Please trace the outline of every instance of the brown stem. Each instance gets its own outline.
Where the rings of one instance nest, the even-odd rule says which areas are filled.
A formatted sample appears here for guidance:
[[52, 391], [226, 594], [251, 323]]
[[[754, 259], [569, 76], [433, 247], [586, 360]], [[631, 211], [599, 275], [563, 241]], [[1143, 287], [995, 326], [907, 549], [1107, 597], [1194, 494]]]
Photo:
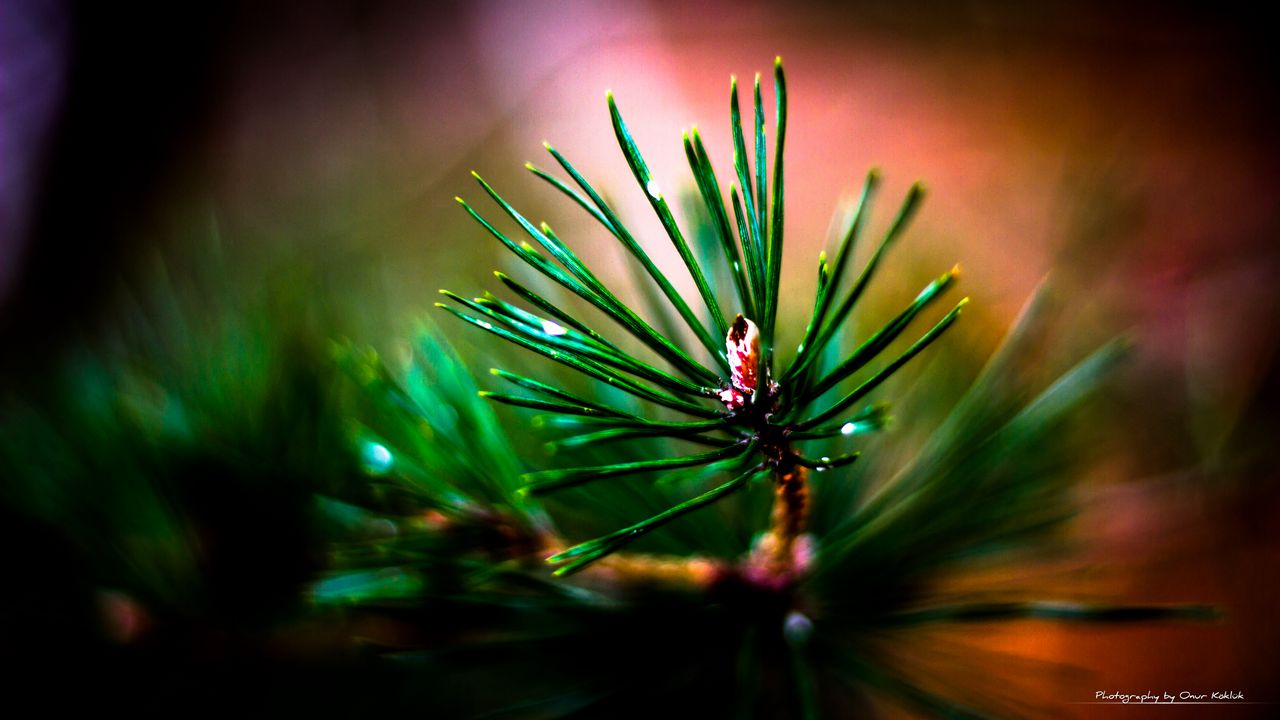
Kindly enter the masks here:
[[[697, 590], [705, 590], [721, 578], [732, 573], [732, 564], [725, 561], [701, 556], [676, 556], [639, 553], [615, 552], [602, 558], [582, 570], [578, 577], [593, 585], [624, 587], [631, 586], [656, 586]], [[541, 539], [541, 547], [535, 557], [546, 557], [562, 551], [567, 547], [560, 538], [548, 532]]]
[[696, 556], [690, 557], [621, 553], [613, 553], [584, 570], [587, 577], [607, 581], [637, 584], [656, 584], [669, 587], [704, 590], [729, 571], [728, 567], [721, 561]]
[[775, 495], [770, 528], [757, 550], [758, 556], [752, 560], [770, 576], [776, 578], [788, 578], [801, 570], [802, 561], [798, 561], [798, 540], [806, 529], [809, 507], [808, 470], [804, 466], [793, 464], [775, 471]]

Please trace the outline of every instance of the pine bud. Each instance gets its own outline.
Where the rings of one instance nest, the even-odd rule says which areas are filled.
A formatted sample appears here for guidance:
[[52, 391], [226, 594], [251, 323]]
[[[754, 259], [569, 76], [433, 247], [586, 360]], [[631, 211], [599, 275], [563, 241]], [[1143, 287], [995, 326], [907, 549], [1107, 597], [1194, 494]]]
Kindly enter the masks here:
[[719, 398], [732, 410], [738, 410], [747, 404], [757, 389], [759, 381], [760, 353], [759, 330], [753, 322], [739, 313], [728, 332], [726, 339], [726, 350], [731, 372], [731, 388], [720, 391]]

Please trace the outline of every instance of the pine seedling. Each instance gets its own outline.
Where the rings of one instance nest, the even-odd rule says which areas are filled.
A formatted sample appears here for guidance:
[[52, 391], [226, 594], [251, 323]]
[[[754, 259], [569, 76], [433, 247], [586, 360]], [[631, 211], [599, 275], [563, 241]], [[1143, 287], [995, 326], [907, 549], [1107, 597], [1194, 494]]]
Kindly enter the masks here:
[[[806, 562], [797, 544], [805, 531], [809, 499], [808, 472], [836, 469], [856, 461], [858, 451], [812, 457], [804, 452], [807, 441], [854, 436], [882, 428], [887, 418], [884, 404], [867, 404], [870, 394], [943, 335], [957, 320], [967, 299], [958, 302], [902, 350], [882, 360], [891, 345], [954, 284], [958, 269], [948, 270], [923, 288], [912, 303], [831, 368], [824, 360], [849, 332], [849, 319], [889, 248], [901, 237], [924, 195], [920, 184], [912, 186], [887, 231], [851, 282], [854, 248], [863, 234], [879, 174], [868, 173], [856, 210], [849, 219], [832, 258], [819, 256], [817, 292], [802, 341], [784, 365], [777, 345], [784, 236], [784, 150], [787, 122], [786, 80], [780, 58], [774, 68], [776, 104], [771, 178], [759, 76], [754, 87], [754, 155], [748, 156], [736, 80], [730, 84], [733, 178], [725, 194], [697, 128], [683, 136], [684, 149], [701, 199], [714, 226], [718, 260], [728, 271], [719, 273], [699, 262], [643, 157], [611, 93], [606, 99], [621, 152], [697, 288], [697, 310], [683, 297], [598, 190], [554, 146], [545, 145], [570, 182], [530, 164], [527, 168], [592, 215], [641, 266], [673, 313], [702, 347], [699, 353], [657, 329], [617, 295], [548, 225], [531, 222], [476, 173], [481, 188], [534, 244], [511, 237], [460, 197], [463, 208], [504, 246], [539, 273], [600, 311], [615, 327], [605, 328], [555, 305], [548, 297], [500, 272], [496, 277], [532, 309], [492, 297], [470, 299], [442, 290], [454, 304], [440, 306], [474, 326], [682, 418], [674, 420], [620, 410], [547, 383], [502, 369], [493, 372], [529, 394], [483, 393], [493, 401], [560, 414], [577, 433], [562, 442], [574, 446], [623, 441], [635, 437], [669, 437], [710, 447], [690, 455], [593, 466], [541, 470], [528, 474], [522, 492], [537, 496], [588, 483], [615, 482], [624, 476], [699, 467], [728, 474], [728, 480], [688, 500], [610, 534], [565, 549], [548, 558], [560, 574], [577, 571], [680, 516], [741, 490], [758, 477], [770, 477], [776, 494], [773, 520], [756, 556], [761, 574], [785, 580]], [[624, 331], [648, 349], [645, 356], [630, 353], [610, 336]], [[862, 380], [830, 402], [825, 398], [862, 370]], [[729, 277], [729, 287], [717, 287], [716, 276]]]
[[[495, 368], [493, 376], [515, 389], [478, 392], [492, 401], [541, 413], [541, 424], [568, 431], [553, 446], [596, 461], [515, 476], [517, 446], [530, 434], [498, 423], [456, 373], [461, 363], [422, 358], [436, 381], [410, 383], [409, 403], [395, 393], [382, 396], [410, 420], [441, 411], [454, 430], [414, 447], [418, 421], [405, 422], [393, 453], [423, 460], [414, 479], [428, 500], [463, 526], [493, 525], [521, 541], [482, 556], [426, 538], [396, 558], [428, 587], [440, 576], [461, 578], [458, 588], [392, 593], [342, 576], [333, 597], [420, 596], [432, 624], [438, 607], [504, 609], [492, 622], [556, 673], [554, 687], [501, 709], [515, 715], [629, 716], [642, 707], [705, 715], [817, 717], [824, 712], [848, 713], [844, 693], [883, 695], [926, 714], [949, 717], [1020, 713], [980, 686], [989, 676], [974, 671], [959, 688], [903, 659], [938, 655], [939, 643], [923, 638], [931, 627], [1000, 622], [1110, 623], [1213, 618], [1213, 609], [1196, 605], [1131, 605], [1037, 596], [1037, 590], [985, 586], [980, 593], [948, 591], [944, 580], [986, 562], [1033, 557], [1057, 547], [1055, 533], [1071, 515], [1072, 417], [1126, 353], [1123, 340], [1105, 344], [1044, 387], [1032, 385], [1054, 298], [1041, 286], [997, 352], [937, 427], [899, 463], [862, 464], [854, 441], [887, 425], [887, 405], [871, 395], [954, 326], [966, 301], [934, 309], [958, 279], [956, 268], [941, 274], [885, 324], [862, 336], [851, 323], [892, 246], [902, 237], [924, 194], [914, 185], [857, 268], [854, 250], [865, 234], [880, 176], [870, 172], [830, 254], [819, 256], [816, 294], [808, 317], [780, 322], [786, 88], [781, 63], [775, 64], [775, 138], [770, 168], [759, 80], [754, 95], [754, 153], [749, 156], [736, 89], [731, 85], [732, 182], [721, 186], [699, 131], [684, 136], [701, 225], [680, 227], [610, 94], [607, 108], [622, 152], [696, 291], [683, 296], [608, 202], [557, 149], [547, 150], [568, 179], [529, 164], [528, 169], [585, 211], [634, 258], [643, 275], [642, 304], [630, 305], [545, 224], [529, 221], [479, 176], [477, 182], [525, 238], [519, 240], [461, 199], [464, 211], [549, 284], [539, 285], [496, 273], [516, 301], [449, 294], [446, 311], [568, 371], [555, 378]], [[740, 561], [711, 561], [687, 553], [725, 554], [710, 544], [749, 515], [723, 501], [758, 482], [773, 485], [773, 510], [752, 551]], [[624, 517], [621, 528], [576, 545], [561, 540], [574, 532], [542, 512], [543, 497], [581, 487], [597, 515]], [[583, 583], [561, 582], [524, 563], [534, 553], [547, 556], [559, 576], [596, 566]], [[628, 552], [628, 544], [665, 526], [651, 541], [686, 551], [674, 558]], [[636, 446], [655, 437], [668, 447], [701, 446], [694, 452], [646, 458]], [[656, 667], [663, 681], [609, 690], [616, 677], [653, 678]], [[779, 328], [805, 329], [794, 351], [780, 346]], [[674, 520], [702, 509], [696, 532]], [[554, 300], [567, 290], [589, 313]], [[669, 493], [720, 476], [673, 501]], [[990, 675], [993, 684], [1016, 679], [1007, 671]], [[648, 474], [659, 481], [643, 487], [634, 478]], [[966, 656], [956, 668], [980, 667]], [[561, 382], [575, 373], [586, 383]]]

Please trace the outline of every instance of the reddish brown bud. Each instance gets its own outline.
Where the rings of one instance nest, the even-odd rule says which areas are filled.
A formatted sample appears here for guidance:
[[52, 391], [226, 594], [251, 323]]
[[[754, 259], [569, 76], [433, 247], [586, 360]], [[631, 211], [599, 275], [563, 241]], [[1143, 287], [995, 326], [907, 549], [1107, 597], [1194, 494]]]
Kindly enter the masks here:
[[739, 313], [728, 332], [726, 339], [726, 350], [731, 372], [731, 388], [720, 391], [720, 398], [732, 411], [745, 406], [758, 387], [760, 374], [760, 343], [758, 329], [754, 323]]

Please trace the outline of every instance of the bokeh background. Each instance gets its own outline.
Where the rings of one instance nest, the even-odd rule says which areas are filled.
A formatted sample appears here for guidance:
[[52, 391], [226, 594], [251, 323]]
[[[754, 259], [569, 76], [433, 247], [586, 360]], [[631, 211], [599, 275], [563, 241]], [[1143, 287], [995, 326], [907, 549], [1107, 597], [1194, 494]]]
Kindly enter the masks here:
[[[540, 144], [548, 139], [611, 197], [643, 238], [662, 233], [615, 145], [603, 93], [611, 89], [664, 190], [692, 187], [678, 137], [697, 124], [723, 177], [729, 167], [728, 78], [769, 72], [775, 54], [786, 61], [790, 100], [784, 317], [807, 317], [814, 255], [827, 244], [832, 214], [876, 165], [886, 178], [875, 229], [888, 224], [892, 199], [923, 178], [930, 196], [881, 283], [885, 308], [910, 296], [925, 278], [960, 261], [972, 308], [961, 328], [959, 368], [976, 367], [1046, 273], [1067, 302], [1053, 358], [1075, 357], [1107, 336], [1129, 332], [1136, 351], [1097, 413], [1109, 440], [1080, 487], [1079, 554], [1068, 567], [1028, 566], [1021, 581], [1063, 595], [1097, 589], [1130, 601], [1212, 603], [1224, 609], [1223, 621], [1185, 626], [964, 628], [965, 641], [1074, 669], [1026, 681], [1061, 716], [1092, 716], [1091, 690], [1243, 690], [1250, 700], [1280, 702], [1280, 535], [1275, 443], [1280, 247], [1276, 49], [1262, 15], [1231, 2], [1208, 6], [975, 3], [483, 2], [194, 3], [156, 7], [8, 0], [0, 8], [0, 359], [8, 452], [42, 447], [39, 464], [109, 452], [112, 436], [73, 432], [105, 387], [143, 400], [139, 413], [160, 412], [167, 379], [195, 387], [254, 374], [253, 368], [303, 366], [333, 338], [350, 337], [394, 355], [444, 287], [474, 295], [511, 262], [453, 201], [482, 197], [468, 174], [474, 168], [529, 216], [546, 219], [621, 286], [631, 280], [599, 230], [521, 166], [552, 163]], [[148, 539], [101, 515], [140, 513], [117, 462], [88, 460], [66, 475], [96, 478], [53, 492], [87, 495], [76, 510], [6, 467], [0, 553], [5, 559], [4, 660], [53, 688], [87, 683], [125, 704], [133, 693], [210, 692], [221, 683], [245, 698], [273, 682], [300, 690], [339, 670], [355, 628], [312, 627], [287, 618], [316, 559], [290, 495], [273, 495], [243, 524], [244, 487], [208, 482], [155, 502], [203, 509]], [[252, 598], [221, 598], [166, 635], [157, 655], [218, 680], [159, 674], [152, 659], [99, 684], [88, 678], [158, 619], [125, 587], [127, 574], [84, 548], [109, 546], [129, 558], [136, 543], [181, 544], [204, 527], [226, 553], [188, 576], [164, 576], [173, 606], [210, 588], [265, 587]], [[190, 442], [214, 448], [189, 473], [214, 476], [235, 441], [196, 427]], [[262, 395], [295, 410], [313, 396], [278, 386], [293, 370], [258, 379]], [[367, 671], [341, 684], [350, 699], [398, 685]], [[483, 370], [484, 351], [448, 324], [445, 333]], [[965, 678], [965, 662], [940, 656], [932, 672]], [[341, 472], [291, 463], [309, 483]], [[243, 398], [220, 399], [230, 413], [256, 413]], [[1238, 706], [1231, 713], [1268, 717], [1267, 706]], [[648, 245], [669, 263], [675, 254], [656, 241]], [[266, 307], [271, 321], [244, 320]]]

